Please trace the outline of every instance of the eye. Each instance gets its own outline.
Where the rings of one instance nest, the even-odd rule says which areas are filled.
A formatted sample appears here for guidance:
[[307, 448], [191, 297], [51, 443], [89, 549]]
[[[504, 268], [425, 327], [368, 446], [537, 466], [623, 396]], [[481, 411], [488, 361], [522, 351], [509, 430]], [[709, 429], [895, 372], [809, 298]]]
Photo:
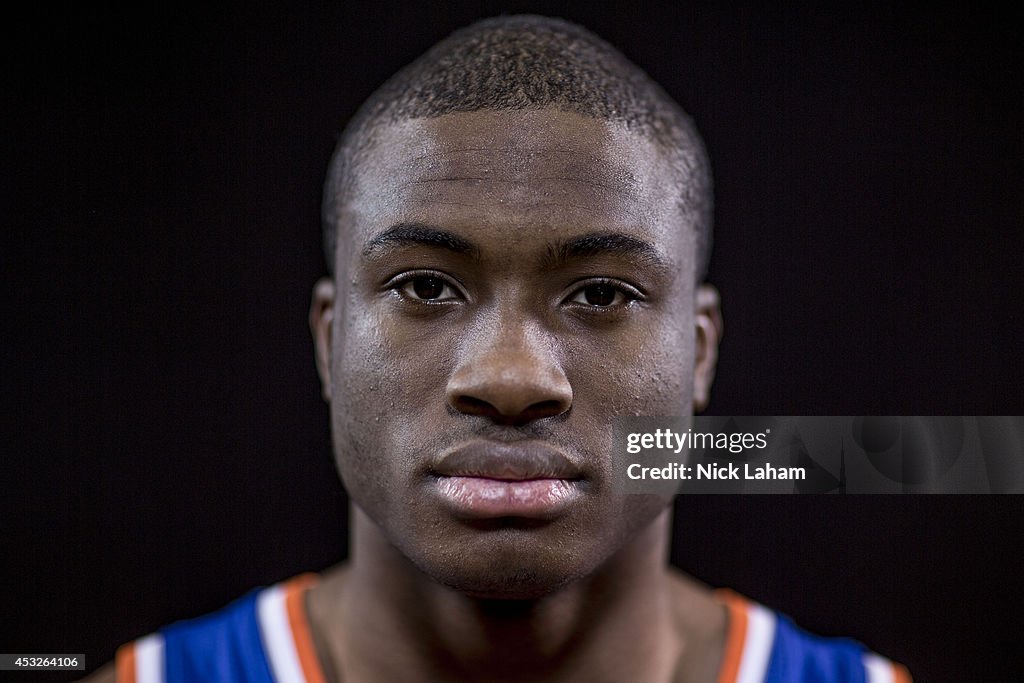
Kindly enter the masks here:
[[409, 274], [394, 279], [389, 287], [396, 290], [402, 295], [410, 300], [428, 302], [439, 302], [456, 300], [461, 298], [453, 286], [445, 279], [438, 275], [429, 273]]
[[620, 302], [623, 297], [622, 292], [608, 284], [593, 284], [585, 287], [580, 290], [572, 300], [579, 303], [585, 303], [594, 306], [607, 307]]
[[592, 308], [607, 309], [621, 307], [643, 297], [638, 291], [623, 283], [608, 281], [599, 281], [586, 284], [574, 292], [567, 301], [571, 303], [582, 304]]

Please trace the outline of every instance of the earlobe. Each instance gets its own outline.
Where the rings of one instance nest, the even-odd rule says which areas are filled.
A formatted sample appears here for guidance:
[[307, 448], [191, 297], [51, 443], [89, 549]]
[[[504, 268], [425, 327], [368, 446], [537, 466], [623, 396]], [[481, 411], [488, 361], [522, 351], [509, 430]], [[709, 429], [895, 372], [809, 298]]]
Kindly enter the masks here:
[[330, 401], [331, 397], [330, 365], [331, 331], [334, 316], [335, 290], [334, 282], [329, 278], [322, 278], [314, 285], [309, 316], [309, 322], [314, 344], [316, 368], [321, 382], [321, 393], [325, 401]]
[[706, 407], [710, 399], [710, 390], [713, 383], [718, 354], [718, 347], [724, 331], [718, 291], [712, 285], [702, 284], [696, 292], [696, 309], [695, 320], [697, 337], [696, 344], [694, 381], [694, 412], [700, 412]]

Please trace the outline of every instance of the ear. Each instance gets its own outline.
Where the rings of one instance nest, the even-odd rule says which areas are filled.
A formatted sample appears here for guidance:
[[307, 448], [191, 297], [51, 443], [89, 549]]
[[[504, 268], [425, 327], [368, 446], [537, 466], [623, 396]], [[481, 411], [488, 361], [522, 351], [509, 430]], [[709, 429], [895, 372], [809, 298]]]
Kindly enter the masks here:
[[698, 287], [696, 294], [696, 312], [695, 319], [697, 335], [694, 382], [694, 410], [699, 413], [707, 406], [714, 377], [718, 354], [718, 347], [724, 331], [718, 291], [711, 285], [703, 284]]
[[309, 316], [309, 322], [314, 344], [316, 367], [321, 383], [321, 391], [324, 401], [330, 401], [331, 397], [330, 365], [331, 331], [334, 316], [334, 306], [336, 294], [334, 282], [329, 278], [322, 278], [314, 285]]

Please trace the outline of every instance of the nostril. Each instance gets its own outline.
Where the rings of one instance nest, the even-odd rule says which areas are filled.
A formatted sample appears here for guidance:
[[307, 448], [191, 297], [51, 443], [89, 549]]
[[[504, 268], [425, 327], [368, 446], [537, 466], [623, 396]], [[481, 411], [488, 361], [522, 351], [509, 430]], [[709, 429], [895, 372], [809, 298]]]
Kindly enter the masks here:
[[559, 415], [565, 411], [567, 407], [564, 402], [557, 400], [547, 400], [534, 403], [517, 412], [504, 412], [490, 402], [466, 395], [462, 395], [455, 398], [452, 404], [455, 409], [463, 414], [479, 416], [485, 416], [501, 424], [520, 424], [531, 421]]
[[556, 416], [562, 413], [566, 408], [565, 404], [561, 401], [555, 400], [547, 400], [532, 404], [523, 411], [519, 418], [526, 420], [532, 420]]
[[466, 414], [477, 415], [493, 415], [498, 412], [495, 407], [486, 401], [469, 396], [461, 395], [454, 400], [454, 407], [459, 411]]

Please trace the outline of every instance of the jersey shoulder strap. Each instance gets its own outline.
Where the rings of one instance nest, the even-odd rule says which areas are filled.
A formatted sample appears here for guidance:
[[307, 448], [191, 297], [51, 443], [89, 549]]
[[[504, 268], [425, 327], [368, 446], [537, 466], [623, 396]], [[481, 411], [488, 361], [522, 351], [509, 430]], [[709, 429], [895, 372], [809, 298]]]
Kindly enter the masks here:
[[253, 591], [220, 610], [199, 618], [179, 622], [121, 647], [115, 657], [116, 683], [324, 683], [325, 679], [316, 654], [303, 601], [304, 592], [316, 581], [315, 575], [307, 574], [267, 588]]
[[788, 618], [727, 590], [720, 590], [715, 593], [727, 606], [729, 613], [729, 628], [718, 683], [912, 683], [907, 669], [868, 650], [858, 642], [849, 639], [817, 637], [802, 630]]

